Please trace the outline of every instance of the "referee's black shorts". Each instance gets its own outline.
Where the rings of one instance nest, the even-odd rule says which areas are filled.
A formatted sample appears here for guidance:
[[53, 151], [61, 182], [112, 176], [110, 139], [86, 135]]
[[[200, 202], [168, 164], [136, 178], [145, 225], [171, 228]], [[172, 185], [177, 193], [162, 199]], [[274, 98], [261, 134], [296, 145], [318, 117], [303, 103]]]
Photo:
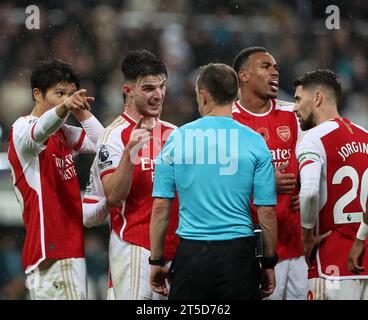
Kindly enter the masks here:
[[260, 269], [258, 260], [255, 256], [255, 242], [254, 237], [244, 237], [231, 240], [217, 241], [199, 241], [182, 239], [177, 249], [175, 261], [171, 269], [172, 277], [169, 299], [174, 300], [189, 299], [239, 299], [250, 300], [257, 299], [259, 290]]

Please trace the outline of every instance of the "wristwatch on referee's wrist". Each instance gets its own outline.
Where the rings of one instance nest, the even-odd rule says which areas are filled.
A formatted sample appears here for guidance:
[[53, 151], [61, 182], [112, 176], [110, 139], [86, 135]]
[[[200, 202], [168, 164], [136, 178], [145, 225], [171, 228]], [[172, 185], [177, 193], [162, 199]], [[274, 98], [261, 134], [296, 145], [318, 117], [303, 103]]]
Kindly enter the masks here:
[[161, 266], [161, 267], [165, 266], [165, 259], [163, 258], [152, 260], [150, 256], [148, 260], [150, 265], [154, 265]]
[[270, 257], [266, 257], [264, 256], [260, 258], [260, 260], [261, 264], [264, 269], [274, 268], [278, 262], [278, 257], [276, 253], [275, 254], [275, 255]]

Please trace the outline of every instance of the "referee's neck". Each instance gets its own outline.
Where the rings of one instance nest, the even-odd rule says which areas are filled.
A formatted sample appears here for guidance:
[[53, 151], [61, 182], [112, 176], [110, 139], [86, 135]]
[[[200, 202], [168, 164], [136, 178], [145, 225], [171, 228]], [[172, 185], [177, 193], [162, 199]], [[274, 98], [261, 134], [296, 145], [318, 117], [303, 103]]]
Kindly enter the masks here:
[[228, 104], [224, 105], [214, 105], [207, 109], [206, 112], [203, 113], [203, 117], [208, 116], [223, 116], [232, 117], [232, 104]]

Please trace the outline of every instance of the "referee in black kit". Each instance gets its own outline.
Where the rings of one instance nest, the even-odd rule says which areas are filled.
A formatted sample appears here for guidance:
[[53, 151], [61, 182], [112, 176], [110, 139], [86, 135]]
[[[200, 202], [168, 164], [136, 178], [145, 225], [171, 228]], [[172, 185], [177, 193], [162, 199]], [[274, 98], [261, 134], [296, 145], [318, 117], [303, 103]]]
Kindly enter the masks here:
[[[277, 262], [275, 251], [277, 236], [277, 223], [273, 207], [276, 203], [274, 172], [271, 155], [261, 135], [232, 119], [232, 102], [236, 99], [238, 88], [238, 80], [233, 68], [223, 64], [210, 64], [200, 68], [196, 86], [196, 93], [199, 112], [202, 117], [173, 131], [167, 142], [156, 160], [153, 194], [154, 198], [150, 229], [151, 255], [149, 261], [151, 265], [151, 285], [154, 291], [165, 295], [169, 295], [169, 299], [238, 299], [251, 300], [270, 295], [275, 287], [275, 274], [273, 268]], [[170, 292], [165, 283], [169, 271], [163, 258], [163, 241], [168, 224], [171, 201], [175, 196], [178, 192], [180, 206], [178, 234], [181, 239], [177, 251]], [[263, 234], [265, 256], [261, 260], [263, 266], [260, 271], [259, 262], [255, 255], [255, 246], [253, 225], [250, 210], [250, 197], [254, 196], [254, 203], [257, 207], [258, 217]]]

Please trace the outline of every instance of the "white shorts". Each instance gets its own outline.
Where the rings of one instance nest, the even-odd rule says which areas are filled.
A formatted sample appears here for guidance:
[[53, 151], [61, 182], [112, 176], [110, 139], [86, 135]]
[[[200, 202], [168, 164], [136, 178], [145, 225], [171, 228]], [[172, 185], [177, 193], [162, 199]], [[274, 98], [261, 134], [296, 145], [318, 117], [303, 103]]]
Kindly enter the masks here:
[[272, 295], [264, 299], [266, 300], [307, 300], [308, 284], [308, 267], [305, 261], [304, 255], [301, 257], [283, 260], [278, 263], [275, 268], [276, 283], [276, 287]]
[[110, 237], [109, 254], [109, 260], [114, 293], [116, 300], [165, 300], [167, 298], [152, 291], [150, 284], [150, 273], [151, 267], [148, 262], [148, 258], [150, 257], [150, 251], [144, 248], [127, 242], [118, 237], [113, 230]]
[[308, 300], [368, 300], [368, 279], [329, 280], [322, 278], [313, 278], [308, 281], [309, 290], [308, 293]]
[[42, 270], [37, 268], [26, 276], [26, 285], [30, 292], [31, 300], [87, 300], [87, 289], [86, 266], [84, 258], [69, 258], [67, 259], [57, 260], [47, 268]]
[[107, 290], [107, 295], [106, 300], [115, 300], [115, 297], [113, 287], [109, 288]]

